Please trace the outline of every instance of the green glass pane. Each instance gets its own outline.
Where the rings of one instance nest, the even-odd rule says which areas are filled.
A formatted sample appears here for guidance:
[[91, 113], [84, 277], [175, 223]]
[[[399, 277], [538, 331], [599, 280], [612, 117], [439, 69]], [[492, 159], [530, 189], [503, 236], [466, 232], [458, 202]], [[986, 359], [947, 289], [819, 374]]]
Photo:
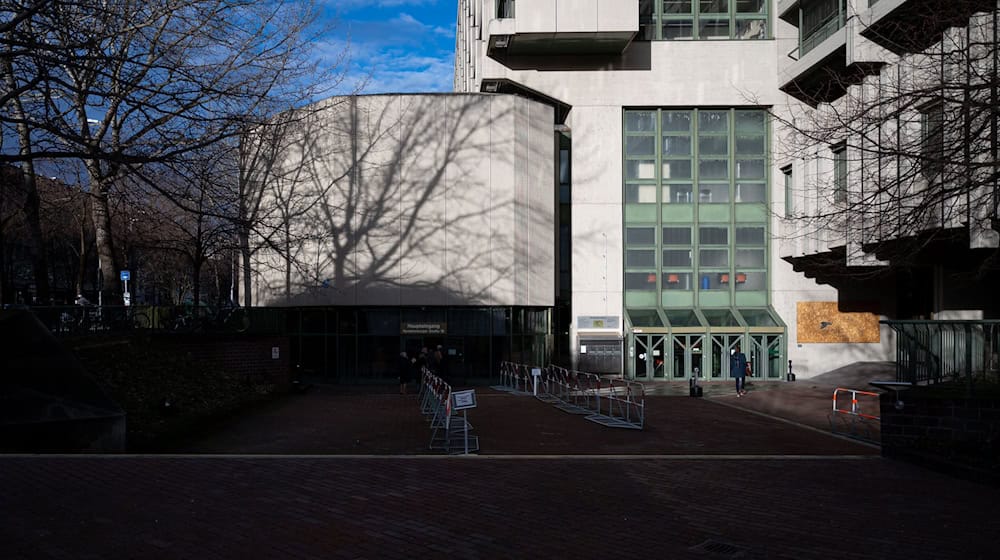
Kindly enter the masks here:
[[634, 327], [663, 327], [664, 325], [658, 313], [655, 309], [628, 309], [627, 313], [631, 322]]
[[665, 160], [662, 164], [662, 180], [681, 179], [690, 179], [692, 165], [690, 160]]
[[651, 249], [645, 250], [627, 250], [625, 266], [631, 268], [639, 267], [646, 268], [650, 268], [655, 266], [655, 251]]
[[694, 37], [694, 27], [693, 20], [689, 19], [672, 19], [663, 21], [661, 33], [664, 40], [690, 39]]
[[626, 235], [625, 243], [630, 246], [655, 245], [655, 227], [626, 227], [625, 233]]
[[691, 138], [688, 136], [664, 136], [662, 139], [662, 152], [664, 156], [691, 156]]
[[690, 132], [691, 126], [691, 111], [664, 111], [662, 114], [662, 121], [661, 123], [663, 132]]
[[736, 179], [764, 179], [766, 171], [765, 159], [753, 159], [751, 160], [738, 160], [736, 164]]
[[736, 131], [738, 135], [760, 134], [764, 134], [765, 130], [766, 111], [754, 110], [756, 111], [736, 111]]
[[626, 136], [626, 156], [650, 156], [655, 154], [655, 137], [651, 136]]
[[702, 314], [708, 322], [710, 326], [719, 327], [731, 327], [740, 326], [740, 324], [730, 309], [701, 309]]
[[728, 13], [729, 0], [700, 0], [700, 12], [704, 14], [708, 13], [717, 14], [724, 14]]
[[657, 274], [654, 272], [625, 272], [625, 289], [631, 291], [655, 291], [657, 286]]
[[735, 263], [737, 267], [754, 268], [765, 268], [765, 253], [764, 249], [737, 249], [736, 254]]
[[729, 160], [725, 159], [701, 159], [699, 162], [699, 177], [704, 180], [709, 179], [728, 179], [729, 175]]
[[742, 40], [758, 40], [767, 38], [767, 23], [765, 19], [737, 19], [734, 38]]
[[729, 145], [727, 136], [701, 136], [698, 143], [700, 156], [713, 155], [720, 155], [724, 156], [728, 155]]
[[736, 184], [736, 193], [735, 202], [740, 203], [761, 203], [766, 202], [766, 187], [764, 183], [741, 183]]
[[662, 7], [663, 13], [670, 14], [687, 14], [692, 13], [692, 9], [694, 4], [693, 0], [663, 0]]
[[664, 227], [662, 232], [663, 236], [663, 245], [691, 245], [692, 241], [691, 227]]
[[736, 141], [736, 154], [741, 155], [761, 155], [765, 154], [765, 136], [737, 136]]
[[655, 131], [656, 116], [656, 112], [652, 111], [626, 111], [625, 116], [626, 132], [632, 132]]
[[677, 271], [675, 272], [665, 272], [662, 276], [662, 288], [664, 291], [669, 290], [692, 290], [693, 288], [691, 281], [692, 277], [690, 272]]
[[736, 4], [736, 12], [741, 14], [756, 13], [765, 13], [767, 0], [735, 0]]
[[739, 313], [740, 313], [749, 327], [775, 327], [779, 325], [773, 318], [767, 309], [739, 309]]
[[663, 197], [662, 202], [665, 204], [690, 204], [692, 201], [692, 185], [688, 183], [686, 184], [668, 184], [663, 187]]
[[663, 262], [662, 266], [665, 268], [677, 268], [692, 267], [692, 252], [690, 249], [678, 250], [663, 250]]
[[698, 123], [700, 132], [728, 132], [729, 115], [729, 111], [700, 111]]
[[665, 314], [669, 323], [675, 327], [699, 327], [703, 326], [693, 310], [666, 310]]
[[704, 39], [728, 39], [730, 35], [730, 22], [728, 18], [712, 19], [701, 17], [699, 20], [699, 38]]

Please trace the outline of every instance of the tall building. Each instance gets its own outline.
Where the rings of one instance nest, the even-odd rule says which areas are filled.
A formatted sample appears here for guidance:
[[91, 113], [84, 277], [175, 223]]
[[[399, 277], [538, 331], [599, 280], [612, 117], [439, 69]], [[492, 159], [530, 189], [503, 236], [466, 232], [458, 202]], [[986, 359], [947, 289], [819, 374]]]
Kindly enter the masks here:
[[861, 362], [891, 362], [913, 344], [955, 354], [982, 343], [971, 334], [915, 337], [897, 321], [983, 320], [997, 317], [998, 253], [998, 12], [995, 0], [459, 0], [453, 95], [387, 95], [334, 98], [314, 106], [279, 151], [268, 206], [280, 209], [259, 260], [258, 302], [299, 307], [292, 350], [307, 367], [341, 376], [392, 377], [396, 353], [429, 344], [446, 346], [465, 376], [483, 377], [503, 360], [570, 363], [581, 370], [619, 374], [638, 380], [728, 379], [730, 355], [739, 344], [761, 380], [785, 380], [790, 370], [803, 378]]
[[[929, 50], [965, 37], [995, 38], [996, 2], [942, 2], [917, 0], [459, 0], [455, 91], [513, 93], [554, 107], [553, 131], [560, 147], [557, 310], [570, 358], [582, 369], [611, 369], [640, 380], [728, 377], [728, 355], [739, 343], [764, 379], [784, 379], [790, 363], [797, 374], [809, 376], [858, 362], [894, 359], [895, 334], [880, 318], [984, 318], [996, 313], [995, 303], [981, 290], [996, 276], [987, 269], [996, 247], [996, 180], [979, 178], [983, 199], [918, 226], [894, 207], [922, 200], [918, 197], [892, 198], [913, 166], [945, 165], [945, 153], [933, 159], [929, 139], [952, 138], [942, 130], [954, 100], [930, 105], [897, 87], [913, 81]], [[996, 168], [995, 109], [982, 139], [995, 151], [975, 155], [980, 176]], [[909, 155], [886, 138], [909, 137], [910, 113], [916, 114], [917, 151]], [[946, 230], [954, 234], [932, 252], [920, 246], [921, 235]], [[995, 58], [983, 57], [972, 65], [978, 70], [995, 70]], [[964, 249], [962, 262], [942, 262], [940, 256]], [[939, 200], [928, 204], [953, 208], [955, 201]], [[981, 106], [995, 101], [986, 87]], [[978, 139], [964, 136], [958, 146], [975, 144]]]

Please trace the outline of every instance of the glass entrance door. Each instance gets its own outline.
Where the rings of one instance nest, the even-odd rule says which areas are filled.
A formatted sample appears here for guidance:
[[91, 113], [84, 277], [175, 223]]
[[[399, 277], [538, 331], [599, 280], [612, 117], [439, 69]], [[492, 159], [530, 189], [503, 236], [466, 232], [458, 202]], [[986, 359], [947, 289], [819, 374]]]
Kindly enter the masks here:
[[666, 349], [666, 336], [654, 334], [635, 334], [632, 356], [633, 374], [635, 379], [661, 379], [665, 378]]
[[708, 360], [704, 356], [704, 350], [705, 334], [682, 334], [673, 336], [673, 357], [670, 375], [671, 379], [686, 379], [696, 376], [703, 377]]
[[718, 380], [728, 379], [730, 374], [730, 358], [735, 349], [736, 345], [740, 344], [743, 337], [737, 334], [714, 334], [712, 337], [711, 362], [710, 366], [711, 370], [711, 379]]
[[782, 350], [783, 336], [779, 334], [750, 334], [751, 346], [746, 356], [752, 365], [754, 376], [770, 379], [777, 379], [782, 377]]

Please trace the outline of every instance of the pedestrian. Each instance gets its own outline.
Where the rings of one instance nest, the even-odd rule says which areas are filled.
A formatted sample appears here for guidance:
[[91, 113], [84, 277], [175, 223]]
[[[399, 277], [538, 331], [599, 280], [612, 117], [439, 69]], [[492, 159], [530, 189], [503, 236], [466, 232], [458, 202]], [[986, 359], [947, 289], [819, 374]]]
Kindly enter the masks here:
[[446, 373], [444, 370], [444, 362], [443, 349], [442, 345], [437, 345], [431, 357], [431, 359], [433, 366], [433, 370], [436, 374], [447, 382], [448, 380]]
[[745, 354], [741, 352], [741, 347], [737, 343], [731, 356], [730, 365], [730, 372], [736, 381], [737, 396], [740, 397], [746, 394], [745, 385], [747, 370], [747, 359]]
[[398, 364], [399, 388], [399, 393], [403, 395], [407, 394], [408, 385], [411, 381], [413, 370], [411, 359], [407, 356], [406, 352], [401, 352]]

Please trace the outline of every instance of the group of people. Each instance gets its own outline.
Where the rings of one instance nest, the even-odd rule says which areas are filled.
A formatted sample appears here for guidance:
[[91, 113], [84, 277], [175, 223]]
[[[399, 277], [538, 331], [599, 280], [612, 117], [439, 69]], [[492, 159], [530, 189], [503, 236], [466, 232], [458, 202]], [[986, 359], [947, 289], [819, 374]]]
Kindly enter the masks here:
[[399, 393], [403, 395], [407, 394], [409, 384], [415, 380], [420, 383], [423, 368], [426, 368], [439, 377], [446, 378], [446, 366], [444, 350], [442, 345], [437, 345], [432, 353], [426, 346], [422, 347], [419, 354], [411, 356], [405, 351], [400, 353], [398, 370], [399, 384]]

